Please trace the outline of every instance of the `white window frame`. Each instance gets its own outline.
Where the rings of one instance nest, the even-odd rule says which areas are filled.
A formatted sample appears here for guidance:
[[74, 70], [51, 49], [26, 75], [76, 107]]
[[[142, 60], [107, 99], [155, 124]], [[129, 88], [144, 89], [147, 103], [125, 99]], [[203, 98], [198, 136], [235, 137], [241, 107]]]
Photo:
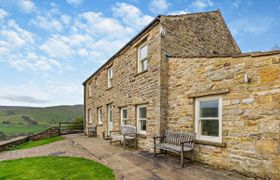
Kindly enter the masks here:
[[[196, 98], [195, 101], [195, 129], [197, 141], [198, 140], [212, 142], [218, 143], [222, 143], [222, 97], [220, 96], [210, 96], [208, 97]], [[201, 132], [200, 119], [215, 119], [219, 120], [219, 136], [217, 137], [201, 135]], [[212, 117], [200, 118], [200, 102], [203, 101], [208, 101], [210, 100], [218, 100], [219, 105], [218, 106], [218, 117]]]
[[[138, 73], [140, 73], [147, 70], [148, 68], [148, 45], [146, 40], [145, 42], [144, 42], [139, 46], [137, 52], [138, 50], [138, 59], [137, 57], [138, 61], [137, 63], [138, 69]], [[144, 46], [147, 46], [147, 55], [146, 57], [141, 59], [140, 54], [141, 54], [140, 51]], [[142, 69], [142, 63], [143, 61], [147, 61], [147, 65], [146, 69]]]
[[92, 84], [91, 82], [88, 86], [88, 94], [90, 98], [92, 95]]
[[103, 108], [99, 107], [97, 109], [97, 114], [98, 124], [101, 125], [103, 124], [102, 115], [102, 109]]
[[113, 70], [111, 66], [107, 71], [108, 81], [108, 88], [111, 88], [112, 86]]
[[[140, 134], [146, 134], [147, 128], [147, 106], [145, 105], [141, 105], [137, 106], [137, 133]], [[140, 108], [146, 108], [146, 118], [140, 118]], [[146, 131], [140, 129], [140, 121], [141, 121], [144, 120], [146, 121]]]
[[128, 123], [127, 121], [128, 121], [128, 117], [125, 118], [124, 117], [123, 111], [126, 110], [127, 116], [128, 116], [128, 110], [125, 106], [125, 108], [121, 108], [121, 125], [125, 125], [124, 121], [126, 121], [127, 122], [126, 126]]
[[92, 124], [93, 120], [92, 122], [92, 113], [91, 109], [88, 109], [88, 123], [91, 124]]

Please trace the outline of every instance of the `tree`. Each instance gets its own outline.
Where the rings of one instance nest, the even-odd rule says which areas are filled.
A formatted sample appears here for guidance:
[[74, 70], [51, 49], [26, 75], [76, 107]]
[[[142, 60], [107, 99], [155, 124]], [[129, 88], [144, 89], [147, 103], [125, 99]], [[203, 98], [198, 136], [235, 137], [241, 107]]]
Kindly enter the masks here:
[[76, 117], [74, 121], [73, 122], [73, 123], [78, 124], [82, 124], [83, 122], [83, 117]]
[[272, 50], [280, 50], [280, 46], [276, 43], [273, 47]]

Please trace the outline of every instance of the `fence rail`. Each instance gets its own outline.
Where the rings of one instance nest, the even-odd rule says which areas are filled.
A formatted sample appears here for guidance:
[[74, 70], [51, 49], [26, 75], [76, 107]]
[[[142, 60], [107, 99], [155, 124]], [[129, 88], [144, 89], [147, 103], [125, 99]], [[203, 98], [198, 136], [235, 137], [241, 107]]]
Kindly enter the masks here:
[[83, 132], [83, 123], [74, 123], [64, 122], [60, 122], [59, 125], [59, 129], [61, 134], [79, 133]]

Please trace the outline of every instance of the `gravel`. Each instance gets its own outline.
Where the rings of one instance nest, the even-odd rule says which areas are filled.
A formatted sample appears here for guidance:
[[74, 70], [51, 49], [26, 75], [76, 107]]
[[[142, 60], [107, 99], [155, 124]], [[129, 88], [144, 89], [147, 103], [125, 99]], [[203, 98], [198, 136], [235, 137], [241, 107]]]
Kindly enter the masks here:
[[7, 160], [23, 158], [31, 157], [44, 156], [50, 156], [48, 155], [57, 156], [68, 156], [79, 157], [83, 157], [87, 159], [94, 160], [99, 162], [99, 161], [96, 157], [86, 150], [79, 145], [67, 139], [66, 139], [52, 143], [36, 147], [33, 148], [20, 150], [6, 151], [0, 153], [0, 161]]

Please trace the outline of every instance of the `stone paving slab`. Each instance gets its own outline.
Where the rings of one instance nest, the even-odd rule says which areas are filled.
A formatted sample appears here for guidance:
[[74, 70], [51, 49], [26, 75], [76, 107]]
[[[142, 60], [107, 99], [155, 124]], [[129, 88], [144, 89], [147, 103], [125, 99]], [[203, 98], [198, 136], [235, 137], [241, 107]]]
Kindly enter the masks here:
[[168, 179], [175, 180], [175, 179], [182, 180], [180, 179], [195, 180], [199, 179], [202, 180], [229, 180], [250, 179], [239, 174], [232, 172], [209, 167], [196, 163], [186, 164], [186, 168], [181, 168], [179, 159], [172, 157], [168, 156], [158, 156], [154, 158], [151, 153], [143, 152], [137, 151], [139, 150], [129, 149], [124, 151], [123, 148], [119, 144], [109, 145], [109, 142], [99, 138], [87, 137], [82, 134], [73, 134], [71, 135], [65, 135], [66, 138], [73, 142], [78, 144], [93, 155], [97, 159], [114, 170], [117, 179], [123, 179], [130, 180], [138, 179], [136, 180], [157, 179]]

